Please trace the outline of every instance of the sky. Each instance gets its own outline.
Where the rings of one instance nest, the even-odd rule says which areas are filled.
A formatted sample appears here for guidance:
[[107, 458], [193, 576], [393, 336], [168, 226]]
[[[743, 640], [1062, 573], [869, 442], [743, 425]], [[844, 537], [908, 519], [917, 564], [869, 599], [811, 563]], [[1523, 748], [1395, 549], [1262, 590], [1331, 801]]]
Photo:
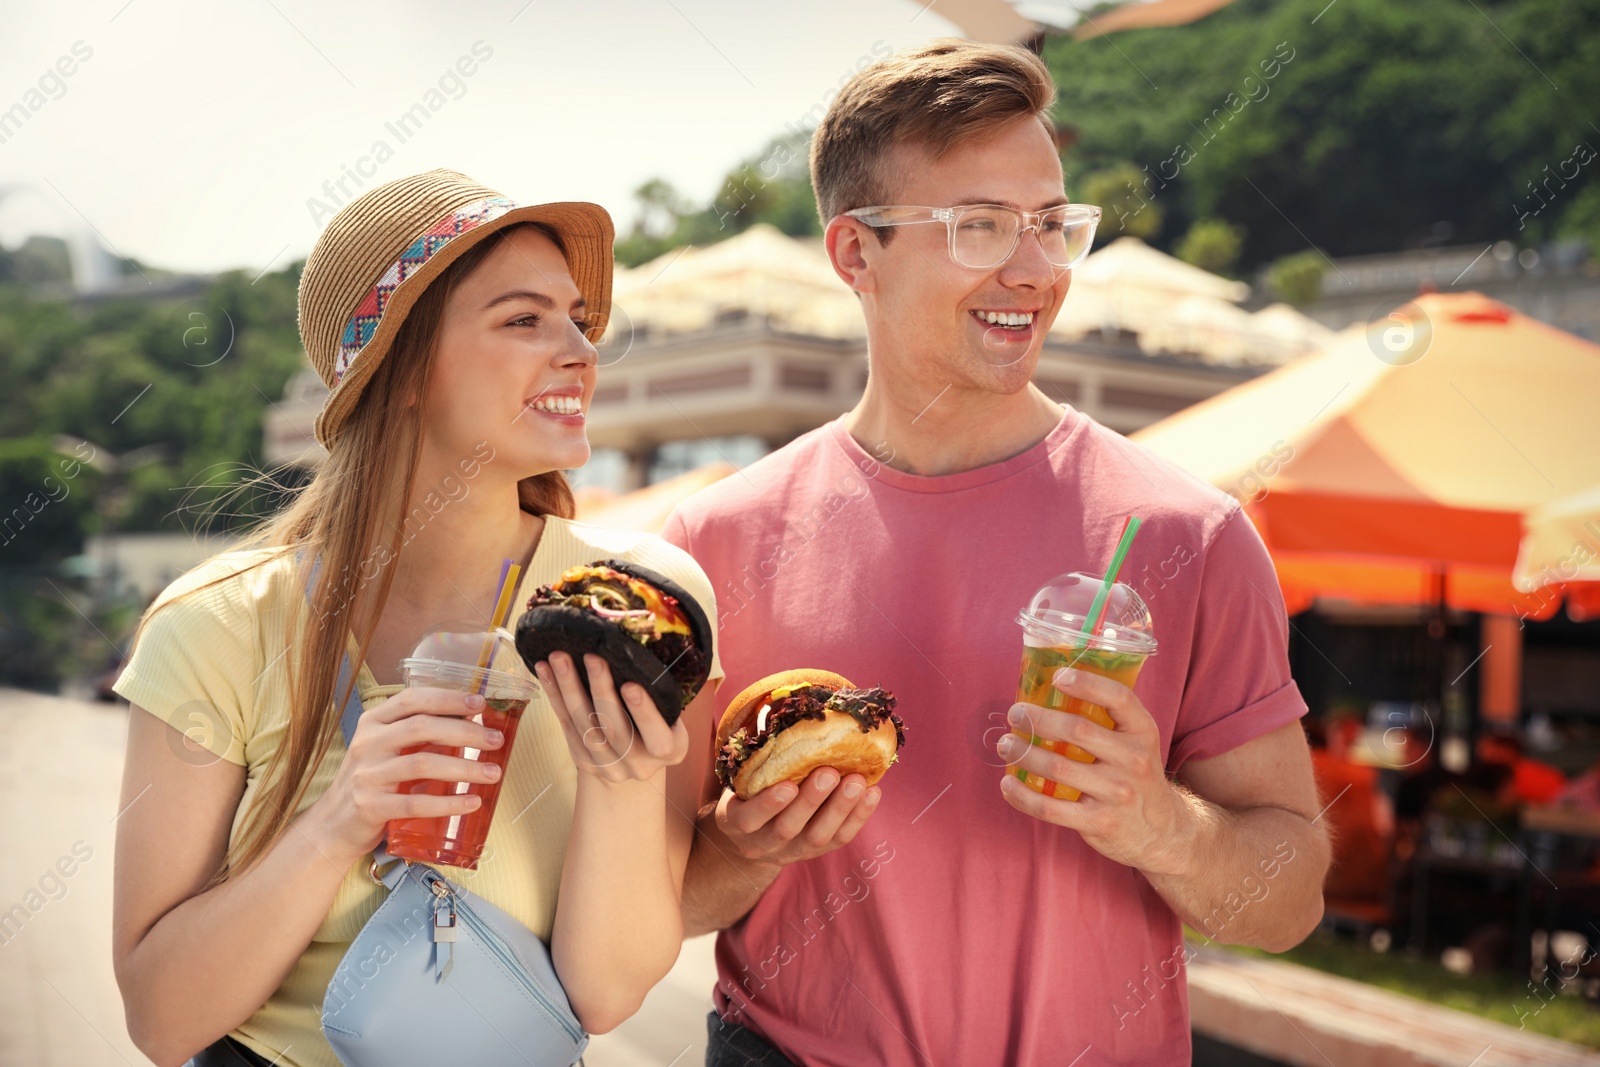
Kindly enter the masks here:
[[[92, 227], [110, 251], [170, 271], [278, 270], [307, 253], [333, 209], [382, 181], [442, 166], [459, 170], [521, 202], [590, 199], [610, 209], [623, 232], [635, 216], [632, 191], [650, 177], [663, 176], [698, 205], [711, 200], [728, 169], [807, 117], [855, 69], [886, 53], [957, 31], [933, 9], [911, 0], [742, 0], [465, 0], [447, 5], [414, 0], [378, 5], [286, 0], [245, 0], [224, 4], [159, 0], [105, 0], [61, 5], [3, 0], [5, 31], [0, 37], [0, 244], [13, 249], [28, 235]], [[398, 121], [418, 104], [428, 117], [403, 128]]]

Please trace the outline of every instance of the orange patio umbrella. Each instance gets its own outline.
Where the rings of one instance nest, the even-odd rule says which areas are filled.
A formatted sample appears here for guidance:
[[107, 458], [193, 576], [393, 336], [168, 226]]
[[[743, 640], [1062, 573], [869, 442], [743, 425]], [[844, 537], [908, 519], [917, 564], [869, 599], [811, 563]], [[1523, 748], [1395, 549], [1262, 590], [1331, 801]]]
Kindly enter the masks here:
[[1524, 517], [1524, 534], [1516, 564], [1515, 579], [1518, 588], [1544, 596], [1558, 596], [1565, 591], [1569, 615], [1578, 620], [1600, 617], [1600, 483], [1590, 489], [1540, 507]]
[[1426, 294], [1370, 325], [1343, 330], [1322, 351], [1247, 382], [1136, 433], [1133, 438], [1241, 499], [1273, 555], [1289, 611], [1304, 610], [1319, 596], [1372, 604], [1446, 604], [1461, 609], [1546, 619], [1556, 611], [1561, 597], [1518, 589], [1512, 580], [1525, 513], [1600, 481], [1600, 346], [1538, 322], [1478, 293]]

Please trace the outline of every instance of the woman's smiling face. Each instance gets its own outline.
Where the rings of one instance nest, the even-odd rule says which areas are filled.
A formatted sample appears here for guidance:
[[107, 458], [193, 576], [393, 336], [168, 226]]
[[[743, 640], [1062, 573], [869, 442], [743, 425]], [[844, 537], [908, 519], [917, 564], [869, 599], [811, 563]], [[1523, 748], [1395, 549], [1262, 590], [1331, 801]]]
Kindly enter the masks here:
[[475, 269], [454, 285], [445, 302], [428, 389], [427, 446], [449, 465], [472, 454], [484, 441], [493, 446], [495, 458], [521, 479], [538, 473], [580, 467], [590, 458], [584, 418], [595, 386], [597, 353], [585, 336], [589, 311], [558, 245], [542, 230], [526, 225], [511, 229]]

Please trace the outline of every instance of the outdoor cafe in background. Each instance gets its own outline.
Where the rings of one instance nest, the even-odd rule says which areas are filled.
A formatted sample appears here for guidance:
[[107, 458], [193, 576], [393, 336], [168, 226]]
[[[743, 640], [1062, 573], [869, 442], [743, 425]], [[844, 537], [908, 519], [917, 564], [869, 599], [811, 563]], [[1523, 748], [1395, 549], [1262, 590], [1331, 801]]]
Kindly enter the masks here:
[[1294, 673], [1309, 702], [1317, 771], [1338, 843], [1327, 890], [1329, 919], [1385, 946], [1395, 939], [1430, 955], [1449, 948], [1458, 967], [1526, 969], [1545, 960], [1555, 931], [1574, 931], [1600, 942], [1586, 920], [1600, 911], [1600, 503], [1600, 348], [1475, 293], [1422, 295], [1373, 326], [1347, 329], [1322, 349], [1131, 436], [1237, 496], [1273, 555], [1288, 612]]

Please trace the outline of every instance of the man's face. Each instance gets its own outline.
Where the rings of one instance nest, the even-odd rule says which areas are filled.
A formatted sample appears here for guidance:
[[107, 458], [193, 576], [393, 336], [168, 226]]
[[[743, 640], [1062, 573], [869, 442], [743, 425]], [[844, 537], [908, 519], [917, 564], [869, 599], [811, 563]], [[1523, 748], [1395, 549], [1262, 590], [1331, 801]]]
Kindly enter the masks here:
[[[947, 225], [938, 222], [898, 226], [886, 248], [868, 231], [862, 240], [864, 308], [872, 330], [874, 373], [917, 381], [936, 390], [952, 385], [958, 389], [1010, 395], [1024, 388], [1034, 372], [1044, 337], [1070, 286], [1070, 273], [1050, 265], [1033, 230], [1024, 232], [1010, 258], [997, 267], [981, 270], [960, 266], [950, 257]], [[994, 203], [1035, 211], [1065, 203], [1062, 169], [1052, 140], [1037, 120], [1028, 116], [999, 126], [991, 136], [962, 143], [935, 161], [919, 146], [899, 145], [885, 160], [893, 204], [945, 207], [969, 203]], [[1009, 329], [986, 321], [988, 312], [1032, 313], [1032, 325]]]

